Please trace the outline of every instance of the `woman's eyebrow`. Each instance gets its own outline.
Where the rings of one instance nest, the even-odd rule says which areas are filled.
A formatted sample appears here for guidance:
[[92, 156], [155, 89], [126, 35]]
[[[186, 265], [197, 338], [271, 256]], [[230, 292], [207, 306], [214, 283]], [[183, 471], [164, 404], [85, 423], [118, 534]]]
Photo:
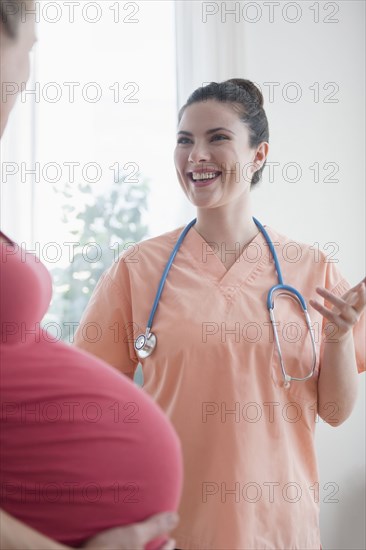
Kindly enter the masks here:
[[[235, 133], [230, 130], [223, 127], [216, 127], [218, 128], [211, 129], [206, 131], [206, 134], [211, 134], [221, 130], [221, 131], [223, 130], [235, 135]], [[186, 131], [179, 131], [178, 134], [181, 134], [185, 135], [190, 136], [194, 135], [190, 132]]]
[[206, 134], [210, 134], [215, 132], [223, 130], [232, 134], [234, 134], [235, 133], [230, 130], [226, 128], [222, 127], [216, 127], [218, 128], [211, 129], [206, 132]]

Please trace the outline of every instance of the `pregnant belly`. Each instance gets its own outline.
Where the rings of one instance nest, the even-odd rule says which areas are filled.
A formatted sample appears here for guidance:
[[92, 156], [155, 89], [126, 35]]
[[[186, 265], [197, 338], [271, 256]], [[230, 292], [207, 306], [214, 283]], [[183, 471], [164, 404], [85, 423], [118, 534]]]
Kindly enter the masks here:
[[[105, 529], [141, 521], [156, 513], [169, 510], [177, 510], [181, 493], [182, 467], [180, 443], [170, 423], [157, 405], [140, 389], [124, 376], [90, 355], [59, 342], [42, 342], [38, 344], [3, 346], [1, 376], [2, 398], [1, 421], [1, 506], [7, 511], [38, 530], [65, 544], [77, 547], [90, 537]], [[149, 550], [159, 548], [164, 540], [160, 538], [148, 546]]]

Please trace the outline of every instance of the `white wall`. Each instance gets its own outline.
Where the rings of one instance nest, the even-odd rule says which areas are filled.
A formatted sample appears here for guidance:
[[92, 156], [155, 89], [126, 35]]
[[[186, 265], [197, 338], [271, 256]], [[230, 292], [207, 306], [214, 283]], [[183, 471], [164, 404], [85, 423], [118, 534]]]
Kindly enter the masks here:
[[[365, 167], [364, 163], [365, 139], [365, 64], [364, 35], [365, 3], [352, 1], [335, 3], [339, 8], [338, 23], [314, 23], [309, 8], [314, 2], [301, 2], [303, 17], [298, 23], [290, 24], [280, 18], [272, 23], [244, 24], [245, 48], [243, 58], [244, 76], [258, 82], [280, 82], [279, 91], [287, 82], [296, 82], [302, 88], [302, 99], [296, 103], [288, 103], [277, 90], [274, 103], [268, 103], [268, 93], [265, 97], [271, 132], [271, 149], [270, 160], [282, 163], [296, 162], [302, 167], [303, 177], [298, 183], [284, 182], [278, 169], [278, 176], [272, 184], [266, 180], [258, 191], [253, 194], [253, 205], [259, 217], [296, 239], [310, 243], [319, 242], [322, 247], [327, 243], [334, 243], [339, 248], [335, 257], [339, 259], [339, 268], [353, 285], [365, 276]], [[317, 426], [317, 442], [321, 486], [329, 482], [339, 485], [338, 503], [326, 502], [332, 486], [328, 486], [321, 499], [321, 529], [324, 548], [335, 549], [366, 548], [365, 530], [365, 376], [360, 377], [360, 397], [352, 418], [336, 430], [321, 422]], [[314, 173], [307, 168], [317, 162], [322, 166], [329, 161], [339, 165], [339, 173], [334, 176], [338, 183], [326, 183], [323, 176], [318, 183], [314, 182]], [[328, 95], [333, 89], [321, 90], [329, 82], [335, 82], [339, 89], [333, 99], [339, 99], [337, 103], [314, 102], [314, 94], [308, 87], [319, 81], [320, 99]], [[327, 13], [320, 7], [320, 14]], [[330, 174], [329, 169], [322, 174]]]
[[[364, 35], [365, 5], [363, 1], [331, 2], [303, 2], [177, 2], [179, 98], [179, 106], [195, 88], [210, 80], [218, 81], [234, 77], [248, 78], [259, 84], [264, 94], [266, 110], [270, 126], [270, 162], [279, 162], [272, 182], [269, 177], [269, 170], [265, 171], [262, 186], [253, 193], [253, 212], [262, 221], [297, 240], [312, 243], [318, 242], [321, 248], [333, 242], [327, 253], [334, 251], [341, 271], [353, 285], [365, 277], [365, 166], [364, 162], [365, 140], [365, 70]], [[365, 375], [359, 376], [360, 394], [354, 415], [343, 425], [335, 429], [319, 421], [316, 435], [320, 472], [320, 486], [330, 483], [321, 493], [321, 526], [323, 549], [365, 549]], [[293, 162], [301, 168], [302, 176], [298, 182], [289, 181], [297, 175], [290, 168], [286, 177], [286, 164]], [[326, 163], [335, 163], [337, 182], [326, 181], [326, 176], [331, 176], [332, 166], [323, 168]], [[310, 167], [319, 162], [321, 179], [317, 183]], [[266, 82], [277, 83], [272, 100], [269, 95], [270, 86]], [[319, 85], [319, 101], [315, 100], [314, 91], [308, 88]], [[334, 488], [337, 492], [333, 497], [338, 503], [327, 502]], [[302, 94], [298, 102], [290, 102], [297, 92]], [[297, 85], [288, 87], [286, 100], [286, 85], [291, 82]], [[290, 24], [286, 19], [299, 20]], [[270, 21], [270, 6], [274, 15]], [[229, 54], [234, 45], [235, 54]]]

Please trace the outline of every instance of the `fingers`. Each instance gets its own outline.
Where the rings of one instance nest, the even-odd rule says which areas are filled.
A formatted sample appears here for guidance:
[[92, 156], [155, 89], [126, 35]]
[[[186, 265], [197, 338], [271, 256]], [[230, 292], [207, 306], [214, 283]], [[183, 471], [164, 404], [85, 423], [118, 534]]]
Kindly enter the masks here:
[[[355, 308], [344, 300], [336, 297], [324, 289], [317, 289], [317, 292], [320, 294], [335, 306], [339, 310], [337, 311], [328, 309], [317, 301], [310, 300], [310, 304], [325, 317], [330, 321], [336, 323], [340, 329], [346, 329], [347, 325], [354, 325], [358, 319], [358, 313]], [[354, 303], [353, 299], [350, 300]]]
[[[339, 311], [344, 319], [353, 324], [357, 322], [360, 315], [365, 306], [366, 298], [365, 287], [362, 281], [355, 289], [351, 289], [341, 298], [336, 296], [324, 288], [318, 287], [316, 289], [317, 293], [324, 297], [329, 302], [333, 304]], [[313, 306], [314, 301], [311, 301]]]
[[165, 512], [163, 513], [157, 514], [138, 524], [139, 534], [144, 541], [148, 542], [161, 535], [163, 535], [169, 532], [177, 526], [178, 522], [178, 514], [171, 512]]
[[[316, 291], [327, 300], [333, 304], [338, 310], [340, 314], [340, 318], [349, 323], [353, 325], [358, 322], [359, 313], [358, 294], [357, 292], [353, 292], [348, 295], [347, 300], [345, 300], [336, 296], [324, 288], [317, 287]], [[328, 310], [331, 314], [331, 320], [334, 320], [335, 316], [339, 316], [338, 312]]]
[[357, 285], [348, 291], [341, 297], [337, 297], [326, 289], [321, 287], [316, 288], [316, 292], [335, 307], [331, 310], [327, 308], [316, 300], [309, 300], [310, 305], [329, 321], [337, 326], [341, 333], [346, 333], [357, 323], [366, 303], [366, 290], [365, 286], [366, 278]]
[[349, 290], [343, 297], [344, 298], [348, 297], [349, 294], [354, 293], [358, 293], [362, 296], [365, 292], [366, 286], [366, 277], [362, 280], [356, 285]]
[[364, 279], [360, 281], [357, 285], [354, 286], [352, 290], [354, 290], [363, 285], [366, 285], [366, 276]]
[[343, 298], [340, 298], [336, 296], [324, 288], [320, 287], [316, 287], [316, 292], [325, 298], [334, 305], [341, 311], [347, 303]]
[[[153, 516], [141, 522], [122, 527], [113, 528], [105, 531], [88, 540], [83, 547], [92, 549], [137, 550], [141, 550], [145, 548], [147, 543], [161, 536], [167, 539], [167, 534], [178, 525], [179, 516], [173, 512], [164, 512]], [[174, 550], [175, 546], [175, 541], [171, 539], [164, 543], [162, 550]]]
[[350, 328], [350, 323], [343, 319], [339, 315], [332, 311], [326, 308], [319, 303], [312, 300], [308, 300], [312, 307], [318, 311], [328, 320], [335, 325], [342, 331], [346, 331]]
[[176, 543], [175, 539], [170, 539], [166, 544], [162, 546], [160, 550], [175, 550], [175, 547]]

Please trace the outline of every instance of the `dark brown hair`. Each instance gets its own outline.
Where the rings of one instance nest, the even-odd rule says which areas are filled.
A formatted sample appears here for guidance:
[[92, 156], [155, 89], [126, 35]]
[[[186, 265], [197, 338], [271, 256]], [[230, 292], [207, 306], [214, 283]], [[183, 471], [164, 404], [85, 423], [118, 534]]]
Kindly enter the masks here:
[[[263, 106], [263, 96], [260, 90], [253, 82], [243, 79], [231, 79], [220, 83], [212, 82], [195, 90], [189, 97], [186, 103], [179, 111], [178, 120], [180, 121], [186, 108], [193, 103], [202, 102], [209, 100], [213, 100], [231, 104], [233, 108], [238, 114], [241, 121], [246, 124], [249, 130], [249, 136], [250, 140], [249, 144], [251, 148], [257, 147], [260, 143], [269, 141], [269, 134], [268, 121]], [[259, 182], [266, 162], [265, 161], [261, 168], [255, 172], [252, 178], [251, 187]]]
[[22, 0], [0, 0], [0, 28], [2, 32], [4, 30], [6, 35], [13, 39], [17, 38], [21, 13], [21, 4]]

